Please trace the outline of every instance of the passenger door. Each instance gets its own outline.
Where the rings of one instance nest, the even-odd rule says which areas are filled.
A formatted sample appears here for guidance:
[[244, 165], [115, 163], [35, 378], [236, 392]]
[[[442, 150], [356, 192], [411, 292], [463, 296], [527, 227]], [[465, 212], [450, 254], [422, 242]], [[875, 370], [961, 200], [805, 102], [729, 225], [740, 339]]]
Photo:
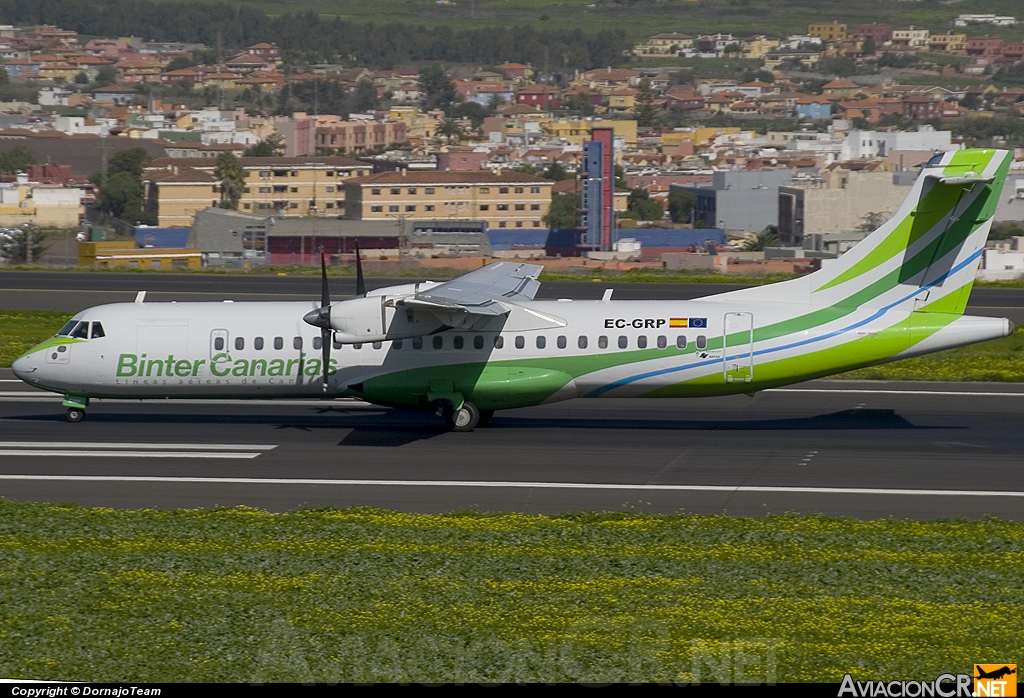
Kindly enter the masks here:
[[723, 326], [723, 371], [725, 382], [730, 383], [739, 381], [746, 382], [751, 382], [753, 378], [753, 317], [751, 312], [730, 312], [725, 314]]

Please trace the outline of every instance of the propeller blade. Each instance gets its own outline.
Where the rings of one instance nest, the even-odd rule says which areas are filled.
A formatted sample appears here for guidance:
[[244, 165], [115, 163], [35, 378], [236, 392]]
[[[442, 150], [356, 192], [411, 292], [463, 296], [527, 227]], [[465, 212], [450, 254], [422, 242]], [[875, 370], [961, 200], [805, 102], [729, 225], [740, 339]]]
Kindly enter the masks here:
[[333, 337], [333, 333], [331, 329], [322, 327], [321, 331], [322, 351], [323, 373], [323, 382], [322, 387], [325, 393], [328, 389], [328, 377], [330, 365], [330, 354]]
[[358, 238], [355, 238], [356, 254], [356, 297], [365, 297], [366, 293], [365, 283], [361, 263], [361, 258]]
[[321, 307], [329, 307], [330, 303], [328, 283], [325, 259], [325, 254], [321, 252], [322, 279], [321, 296]]
[[333, 338], [333, 333], [330, 322], [331, 308], [325, 258], [325, 254], [321, 251], [322, 282], [321, 295], [321, 306], [317, 313], [318, 324], [321, 329], [323, 379], [322, 388], [325, 393], [328, 389], [329, 367], [331, 346]]

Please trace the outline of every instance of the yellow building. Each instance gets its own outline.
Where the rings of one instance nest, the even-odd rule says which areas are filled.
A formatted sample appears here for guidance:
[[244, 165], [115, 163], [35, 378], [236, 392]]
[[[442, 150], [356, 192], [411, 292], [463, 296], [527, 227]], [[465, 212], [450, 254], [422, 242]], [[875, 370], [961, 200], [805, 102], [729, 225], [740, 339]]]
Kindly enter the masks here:
[[407, 139], [411, 142], [420, 142], [433, 137], [434, 130], [444, 118], [444, 111], [434, 111], [423, 113], [416, 107], [406, 106], [395, 106], [390, 109], [389, 116], [392, 120], [399, 121], [405, 124]]
[[437, 219], [486, 221], [489, 228], [541, 228], [551, 200], [552, 181], [515, 171], [503, 171], [497, 174], [485, 171], [433, 171], [411, 172], [404, 170], [397, 172], [384, 172], [346, 181], [346, 217], [361, 220], [424, 220]]
[[958, 52], [966, 49], [967, 45], [967, 39], [966, 34], [949, 32], [945, 34], [937, 34], [929, 36], [928, 45], [929, 49], [933, 51], [950, 52]]
[[120, 267], [146, 269], [193, 269], [202, 267], [202, 255], [199, 249], [171, 248], [137, 248], [134, 241], [111, 241], [107, 242], [83, 242], [78, 244], [78, 266], [99, 267]]
[[25, 224], [32, 224], [45, 227], [68, 228], [77, 227], [85, 211], [80, 202], [84, 192], [79, 188], [31, 184], [24, 180], [24, 175], [19, 175], [23, 180], [13, 185], [0, 188], [0, 226], [17, 226]]
[[[238, 210], [247, 213], [278, 216], [339, 215], [345, 211], [345, 180], [370, 174], [372, 167], [369, 163], [342, 156], [319, 156], [315, 157], [244, 157], [238, 158], [246, 172], [246, 180], [239, 202]], [[221, 204], [220, 184], [214, 176], [216, 160], [203, 158], [159, 158], [143, 175], [147, 210], [156, 211], [160, 227], [190, 227], [197, 211]]]
[[741, 129], [738, 127], [702, 127], [698, 128], [680, 130], [661, 134], [659, 142], [663, 145], [669, 145], [687, 141], [691, 142], [696, 146], [709, 144], [714, 138], [723, 135], [730, 135], [740, 133]]
[[634, 110], [636, 105], [635, 98], [639, 91], [632, 88], [618, 88], [609, 90], [604, 93], [607, 98], [607, 106], [609, 111], [614, 112], [630, 112]]
[[602, 127], [615, 129], [615, 137], [623, 139], [625, 147], [637, 147], [637, 120], [621, 120], [593, 118], [591, 119], [549, 119], [551, 120], [537, 119], [545, 135], [563, 140], [574, 145], [581, 146], [585, 140], [589, 140], [591, 129]]
[[744, 59], [763, 59], [768, 52], [778, 49], [780, 45], [780, 41], [776, 39], [769, 39], [763, 35], [758, 35], [752, 38], [744, 40], [741, 45], [741, 54]]
[[834, 22], [830, 23], [817, 23], [809, 24], [808, 29], [808, 34], [812, 36], [816, 36], [824, 41], [843, 40], [847, 39], [847, 25], [842, 23]]

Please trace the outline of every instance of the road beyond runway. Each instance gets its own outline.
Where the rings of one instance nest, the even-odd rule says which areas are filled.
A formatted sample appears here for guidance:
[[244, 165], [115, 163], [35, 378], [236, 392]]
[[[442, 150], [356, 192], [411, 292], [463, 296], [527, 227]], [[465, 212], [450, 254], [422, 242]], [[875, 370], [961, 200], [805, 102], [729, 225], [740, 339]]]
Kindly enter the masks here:
[[1010, 384], [814, 382], [749, 396], [683, 400], [582, 400], [498, 413], [491, 426], [467, 434], [445, 433], [434, 415], [378, 407], [355, 401], [212, 402], [204, 401], [95, 401], [82, 424], [66, 423], [59, 397], [31, 390], [3, 370], [0, 385], [0, 497], [128, 508], [212, 507], [244, 504], [280, 512], [302, 506], [372, 506], [406, 511], [439, 512], [467, 509], [545, 513], [587, 510], [710, 513], [750, 516], [788, 512], [925, 519], [991, 516], [1024, 520], [1024, 478], [1017, 435], [1024, 408], [1024, 387]]

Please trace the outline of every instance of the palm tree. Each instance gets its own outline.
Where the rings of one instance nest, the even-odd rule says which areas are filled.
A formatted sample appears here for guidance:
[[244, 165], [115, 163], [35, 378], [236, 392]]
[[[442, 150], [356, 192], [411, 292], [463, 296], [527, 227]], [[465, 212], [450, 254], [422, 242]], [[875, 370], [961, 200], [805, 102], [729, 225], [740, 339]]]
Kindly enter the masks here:
[[450, 117], [446, 117], [439, 123], [434, 132], [435, 137], [443, 137], [449, 140], [449, 142], [453, 141], [457, 144], [463, 133], [463, 129], [456, 119]]
[[742, 246], [744, 251], [762, 251], [766, 248], [780, 246], [780, 241], [774, 226], [769, 226], [759, 233], [748, 232], [744, 234], [742, 241]]

